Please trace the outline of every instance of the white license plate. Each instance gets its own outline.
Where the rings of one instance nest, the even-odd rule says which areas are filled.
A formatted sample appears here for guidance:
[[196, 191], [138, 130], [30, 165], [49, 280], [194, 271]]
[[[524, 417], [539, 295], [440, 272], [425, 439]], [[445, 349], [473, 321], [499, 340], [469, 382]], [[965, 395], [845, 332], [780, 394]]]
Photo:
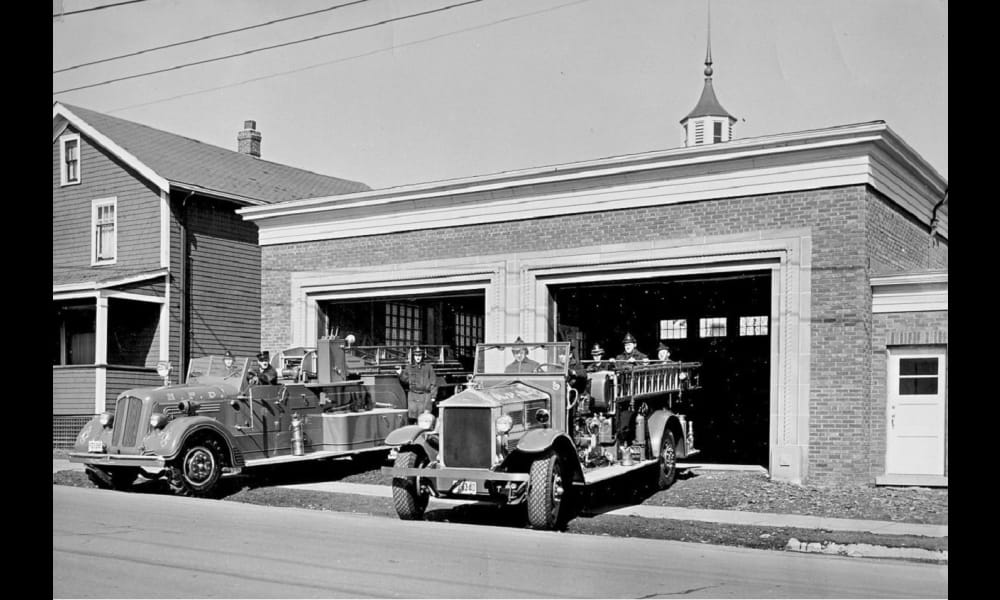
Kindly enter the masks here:
[[96, 440], [92, 440], [88, 442], [88, 452], [104, 453], [104, 445], [102, 441]]
[[460, 494], [477, 494], [477, 481], [462, 481], [458, 486], [455, 493]]

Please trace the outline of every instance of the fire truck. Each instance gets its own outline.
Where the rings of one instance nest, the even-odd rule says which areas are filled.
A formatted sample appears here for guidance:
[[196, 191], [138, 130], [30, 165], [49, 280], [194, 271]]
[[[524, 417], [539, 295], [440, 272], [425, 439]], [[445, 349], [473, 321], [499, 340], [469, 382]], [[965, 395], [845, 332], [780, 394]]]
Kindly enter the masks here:
[[[389, 453], [383, 439], [391, 432], [407, 423], [406, 397], [395, 373], [356, 373], [351, 370], [348, 339], [322, 338], [316, 348], [292, 348], [277, 354], [272, 362], [280, 376], [275, 385], [256, 385], [250, 376], [251, 357], [211, 355], [190, 360], [185, 383], [127, 390], [118, 396], [112, 409], [93, 418], [80, 431], [68, 460], [83, 464], [90, 480], [101, 488], [127, 490], [140, 475], [148, 479], [165, 478], [173, 492], [181, 495], [215, 496], [221, 479], [255, 467], [354, 456], [370, 452]], [[169, 381], [168, 368], [159, 373]]]
[[[422, 519], [430, 497], [466, 499], [525, 506], [529, 525], [538, 529], [561, 529], [573, 516], [583, 487], [639, 470], [649, 470], [653, 484], [664, 490], [675, 481], [678, 460], [695, 455], [692, 423], [674, 409], [684, 395], [699, 389], [699, 363], [662, 361], [620, 364], [616, 368], [587, 372], [570, 358], [570, 342], [477, 344], [474, 371], [466, 388], [438, 405], [438, 415], [423, 413], [416, 424], [404, 426], [389, 433], [384, 442], [392, 448], [393, 466], [381, 470], [392, 477], [393, 504], [398, 515], [403, 520]], [[529, 363], [512, 363], [513, 352], [526, 348]]]

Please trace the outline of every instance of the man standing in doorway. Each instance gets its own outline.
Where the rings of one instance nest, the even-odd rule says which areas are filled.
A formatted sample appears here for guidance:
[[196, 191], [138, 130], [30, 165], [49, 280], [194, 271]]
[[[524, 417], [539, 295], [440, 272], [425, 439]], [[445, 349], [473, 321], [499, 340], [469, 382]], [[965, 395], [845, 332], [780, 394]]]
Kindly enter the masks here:
[[422, 347], [416, 347], [413, 351], [413, 362], [398, 369], [400, 383], [407, 387], [408, 419], [411, 424], [416, 422], [418, 416], [425, 412], [432, 412], [437, 391], [437, 378], [433, 366], [424, 362], [424, 353]]

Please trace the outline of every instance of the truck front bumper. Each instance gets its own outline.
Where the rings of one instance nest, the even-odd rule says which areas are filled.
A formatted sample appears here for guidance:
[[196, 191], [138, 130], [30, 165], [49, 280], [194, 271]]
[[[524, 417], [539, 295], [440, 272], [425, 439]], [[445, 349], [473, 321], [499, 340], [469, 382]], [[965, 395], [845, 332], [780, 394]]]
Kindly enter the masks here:
[[419, 468], [381, 467], [381, 473], [397, 477], [417, 477], [475, 481], [479, 482], [492, 481], [515, 481], [526, 482], [530, 480], [530, 473], [516, 473], [496, 472], [482, 469], [468, 468]]
[[77, 452], [69, 454], [68, 460], [71, 462], [82, 463], [97, 466], [118, 466], [141, 467], [151, 470], [156, 470], [163, 469], [166, 465], [166, 459], [160, 456], [123, 455], [100, 453], [90, 453]]

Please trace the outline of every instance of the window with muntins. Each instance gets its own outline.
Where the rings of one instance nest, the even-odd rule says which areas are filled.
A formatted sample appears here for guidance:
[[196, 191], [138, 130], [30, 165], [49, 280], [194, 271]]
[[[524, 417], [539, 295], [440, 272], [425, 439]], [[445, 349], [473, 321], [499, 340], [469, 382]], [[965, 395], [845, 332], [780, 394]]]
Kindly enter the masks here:
[[455, 338], [456, 354], [465, 357], [474, 357], [475, 346], [483, 341], [484, 333], [484, 319], [482, 315], [466, 313], [455, 313]]
[[687, 336], [687, 319], [668, 319], [660, 321], [660, 339], [685, 339]]
[[939, 374], [938, 357], [922, 357], [918, 358], [899, 358], [899, 395], [933, 395], [938, 393], [938, 382]]
[[718, 143], [723, 141], [722, 132], [722, 123], [717, 121], [713, 123], [713, 139], [714, 143]]
[[699, 334], [701, 338], [718, 337], [725, 337], [727, 334], [727, 326], [725, 317], [719, 318], [701, 318], [699, 321]]
[[71, 185], [80, 183], [80, 138], [78, 134], [64, 136], [60, 138], [61, 174], [61, 185]]
[[739, 332], [739, 336], [764, 336], [768, 335], [768, 322], [769, 318], [766, 316], [752, 316], [750, 317], [740, 317]]
[[93, 207], [93, 243], [92, 264], [99, 264], [114, 263], [117, 257], [117, 233], [116, 220], [117, 216], [116, 205], [116, 199], [94, 200]]
[[385, 316], [386, 344], [392, 346], [402, 346], [415, 345], [421, 343], [422, 320], [419, 307], [415, 305], [396, 303], [386, 303]]

